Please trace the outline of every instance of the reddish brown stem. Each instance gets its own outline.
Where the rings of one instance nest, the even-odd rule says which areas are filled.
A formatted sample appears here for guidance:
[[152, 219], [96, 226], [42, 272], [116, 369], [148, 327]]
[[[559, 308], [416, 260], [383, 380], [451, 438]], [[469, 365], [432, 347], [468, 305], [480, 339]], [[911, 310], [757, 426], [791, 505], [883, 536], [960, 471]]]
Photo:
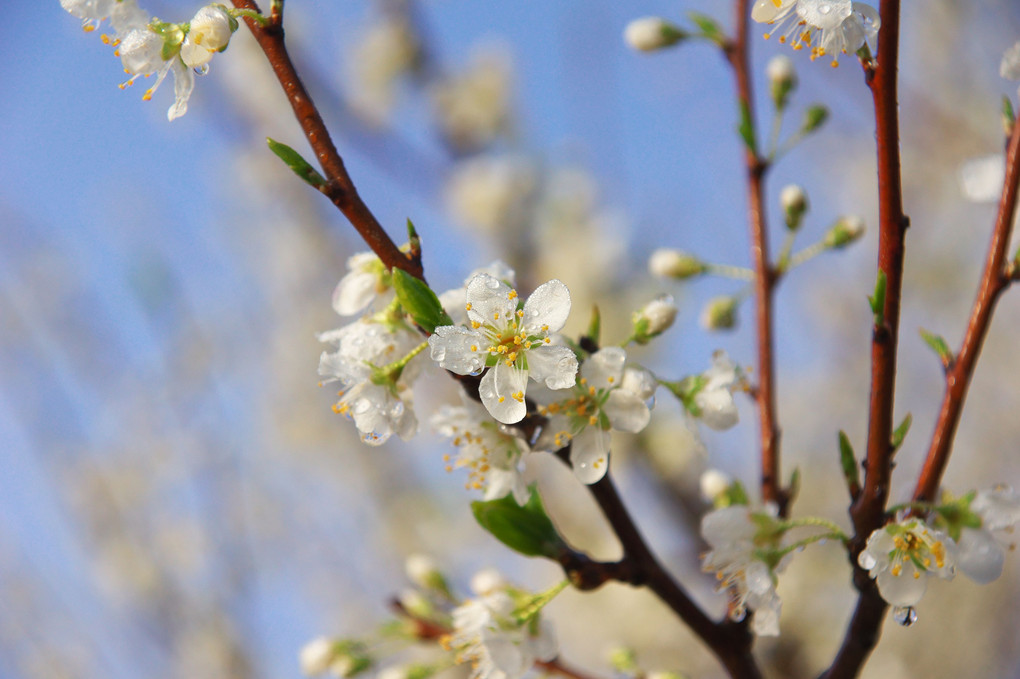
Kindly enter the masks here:
[[[321, 115], [299, 77], [286, 48], [280, 14], [275, 14], [271, 22], [264, 26], [249, 18], [244, 19], [254, 37], [266, 56], [290, 102], [295, 115], [319, 163], [327, 182], [320, 190], [344, 215], [368, 245], [388, 268], [398, 267], [419, 278], [423, 277], [420, 259], [408, 256], [401, 252], [360, 197], [340, 155], [332, 141]], [[235, 7], [262, 13], [257, 4], [252, 0], [232, 0]]]
[[[756, 324], [758, 385], [753, 394], [758, 408], [761, 445], [761, 478], [762, 500], [778, 504], [782, 516], [786, 515], [788, 496], [781, 486], [780, 473], [780, 437], [776, 409], [772, 302], [778, 275], [769, 258], [767, 225], [763, 198], [764, 176], [768, 166], [756, 150], [745, 145], [745, 155], [751, 249], [754, 273], [755, 317]], [[754, 127], [754, 104], [749, 63], [748, 39], [750, 14], [747, 0], [737, 0], [735, 4], [736, 14], [736, 39], [726, 46], [726, 53], [735, 75], [738, 100], [749, 124]]]
[[933, 502], [947, 464], [970, 382], [999, 297], [1011, 282], [1006, 270], [1007, 250], [1016, 213], [1020, 175], [1020, 124], [1015, 124], [1006, 152], [1006, 176], [995, 224], [980, 284], [960, 350], [946, 372], [946, 383], [944, 395], [928, 453], [914, 492], [914, 501]]
[[903, 211], [899, 147], [897, 82], [900, 0], [882, 0], [880, 6], [881, 28], [878, 35], [878, 56], [865, 69], [866, 80], [872, 92], [876, 122], [877, 165], [879, 204], [879, 246], [878, 269], [886, 281], [884, 303], [880, 317], [873, 327], [866, 473], [863, 488], [850, 510], [856, 533], [851, 542], [850, 557], [854, 570], [854, 583], [859, 592], [856, 608], [842, 645], [829, 669], [823, 676], [827, 679], [856, 677], [877, 642], [887, 605], [880, 597], [873, 583], [855, 561], [870, 534], [883, 523], [891, 473], [893, 415], [898, 334], [903, 273], [905, 233], [909, 222]]

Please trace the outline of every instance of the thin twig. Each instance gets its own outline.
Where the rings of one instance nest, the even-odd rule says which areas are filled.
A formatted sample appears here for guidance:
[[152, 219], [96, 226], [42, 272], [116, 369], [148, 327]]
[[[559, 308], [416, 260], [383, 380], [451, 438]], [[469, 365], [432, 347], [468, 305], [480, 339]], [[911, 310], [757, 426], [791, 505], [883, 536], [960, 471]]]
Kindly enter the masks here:
[[913, 497], [914, 501], [929, 502], [934, 500], [952, 448], [953, 441], [970, 383], [984, 340], [987, 335], [997, 300], [1011, 282], [1006, 270], [1007, 251], [1016, 214], [1020, 173], [1020, 124], [1015, 124], [1009, 142], [1006, 155], [1007, 172], [994, 228], [978, 293], [973, 306], [961, 348], [947, 371], [945, 392], [927, 456], [918, 480]]
[[[316, 156], [327, 182], [321, 190], [345, 216], [368, 245], [388, 268], [398, 267], [419, 278], [423, 277], [421, 262], [401, 252], [360, 197], [333, 142], [318, 110], [297, 73], [285, 45], [281, 14], [275, 13], [271, 22], [263, 27], [253, 20], [246, 18], [245, 22], [271, 65], [292, 107], [299, 124]], [[234, 7], [262, 13], [257, 4], [252, 0], [232, 0]]]
[[[762, 500], [778, 504], [781, 517], [786, 515], [788, 496], [781, 486], [780, 473], [780, 437], [776, 409], [772, 302], [778, 275], [770, 261], [768, 251], [768, 235], [764, 202], [764, 177], [769, 163], [761, 157], [757, 149], [750, 148], [745, 144], [746, 175], [749, 205], [749, 220], [754, 279], [758, 382], [755, 398], [758, 409], [761, 445], [761, 478]], [[748, 49], [748, 40], [750, 13], [748, 0], [736, 0], [736, 38], [726, 45], [725, 52], [735, 74], [738, 100], [753, 130], [755, 122]]]
[[849, 554], [854, 571], [854, 583], [859, 592], [856, 608], [840, 649], [826, 673], [824, 679], [840, 679], [856, 677], [878, 640], [887, 605], [866, 573], [855, 561], [869, 535], [883, 524], [891, 476], [893, 414], [898, 335], [903, 273], [905, 235], [909, 222], [903, 211], [898, 124], [897, 79], [900, 5], [899, 0], [882, 0], [880, 6], [881, 28], [878, 34], [878, 57], [865, 67], [865, 78], [872, 92], [876, 123], [877, 166], [879, 203], [879, 247], [878, 270], [886, 279], [885, 299], [880, 321], [873, 326], [866, 477], [861, 492], [850, 509], [855, 531]]

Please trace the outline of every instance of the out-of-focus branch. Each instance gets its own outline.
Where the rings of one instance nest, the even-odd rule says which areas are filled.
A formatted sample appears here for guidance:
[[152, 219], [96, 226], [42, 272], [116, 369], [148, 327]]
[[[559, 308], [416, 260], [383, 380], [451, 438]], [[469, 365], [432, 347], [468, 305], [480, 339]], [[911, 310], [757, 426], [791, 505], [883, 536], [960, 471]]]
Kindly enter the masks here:
[[854, 572], [854, 583], [859, 592], [856, 608], [842, 645], [830, 667], [823, 676], [827, 679], [840, 679], [856, 677], [878, 640], [887, 605], [880, 596], [874, 584], [856, 561], [870, 534], [883, 524], [891, 477], [893, 415], [898, 335], [906, 233], [909, 222], [903, 210], [898, 121], [897, 78], [900, 7], [899, 0], [882, 0], [880, 7], [881, 28], [878, 34], [878, 56], [864, 68], [866, 80], [872, 92], [876, 123], [877, 164], [879, 208], [879, 238], [878, 275], [885, 278], [884, 304], [873, 328], [866, 474], [861, 492], [849, 509], [856, 533], [850, 543], [850, 556]]
[[[758, 408], [761, 444], [761, 488], [763, 501], [777, 503], [782, 517], [786, 515], [788, 495], [781, 486], [780, 473], [780, 433], [776, 413], [772, 302], [778, 275], [768, 257], [768, 235], [763, 194], [764, 176], [768, 168], [768, 162], [760, 156], [757, 149], [745, 144], [746, 181], [747, 185], [751, 250], [754, 273], [754, 285], [758, 381], [754, 396]], [[725, 52], [734, 72], [738, 101], [747, 124], [753, 129], [755, 124], [748, 43], [750, 12], [748, 0], [735, 0], [736, 37], [725, 45]]]
[[[401, 252], [360, 197], [333, 142], [318, 110], [299, 77], [285, 45], [281, 13], [274, 12], [269, 23], [263, 26], [251, 19], [244, 19], [254, 37], [265, 54], [286, 95], [327, 180], [326, 184], [320, 189], [345, 216], [369, 246], [388, 268], [397, 267], [419, 278], [424, 277], [420, 257], [409, 256]], [[262, 13], [257, 4], [252, 0], [232, 0], [234, 7]]]
[[949, 458], [954, 437], [976, 363], [989, 328], [996, 303], [1002, 292], [1010, 285], [1011, 279], [1006, 269], [1007, 251], [1015, 218], [1020, 180], [1020, 124], [1014, 124], [1006, 154], [1006, 175], [998, 212], [978, 293], [973, 306], [961, 348], [947, 370], [945, 391], [929, 450], [914, 492], [914, 501], [929, 502], [933, 501]]

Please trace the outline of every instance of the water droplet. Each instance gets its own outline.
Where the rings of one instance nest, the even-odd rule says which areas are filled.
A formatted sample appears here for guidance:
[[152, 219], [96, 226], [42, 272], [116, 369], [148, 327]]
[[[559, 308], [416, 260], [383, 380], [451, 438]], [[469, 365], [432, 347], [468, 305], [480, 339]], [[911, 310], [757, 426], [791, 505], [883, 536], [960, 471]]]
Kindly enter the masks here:
[[908, 627], [912, 625], [916, 622], [918, 617], [915, 609], [911, 606], [898, 606], [893, 609], [893, 618], [895, 622], [904, 627]]
[[746, 616], [747, 610], [745, 606], [739, 605], [735, 605], [731, 610], [729, 614], [730, 619], [736, 622], [742, 622]]
[[859, 563], [861, 567], [867, 570], [874, 568], [877, 562], [875, 558], [868, 552], [862, 552], [859, 559]]
[[496, 278], [487, 277], [485, 281], [486, 286], [491, 289], [497, 289], [500, 287], [500, 283]]
[[818, 12], [823, 15], [827, 15], [831, 12], [832, 8], [828, 3], [823, 3], [818, 6]]
[[209, 64], [203, 64], [203, 65], [194, 69], [195, 73], [200, 76], [206, 75], [209, 71]]

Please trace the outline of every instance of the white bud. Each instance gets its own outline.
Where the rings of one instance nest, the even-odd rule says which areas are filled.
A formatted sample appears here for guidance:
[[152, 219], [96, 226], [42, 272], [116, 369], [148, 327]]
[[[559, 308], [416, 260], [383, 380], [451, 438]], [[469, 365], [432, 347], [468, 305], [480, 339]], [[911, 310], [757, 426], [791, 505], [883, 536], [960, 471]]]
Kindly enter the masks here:
[[506, 588], [508, 584], [504, 577], [495, 568], [487, 568], [476, 573], [472, 578], [470, 582], [470, 588], [477, 596], [483, 596]]
[[784, 213], [786, 225], [791, 231], [796, 231], [799, 227], [808, 206], [806, 192], [798, 185], [791, 184], [786, 186], [781, 190], [779, 198], [781, 207]]
[[642, 401], [647, 401], [653, 397], [658, 386], [658, 382], [654, 375], [649, 371], [642, 368], [627, 367], [624, 371], [621, 383], [620, 388], [630, 392], [638, 396]]
[[823, 241], [826, 246], [830, 248], [837, 249], [844, 247], [857, 240], [864, 234], [865, 228], [865, 223], [861, 217], [854, 215], [842, 216], [836, 223], [827, 233]]
[[428, 556], [421, 554], [412, 554], [407, 559], [405, 563], [405, 572], [410, 581], [421, 587], [427, 589], [432, 587], [436, 577], [439, 573], [438, 569], [434, 561]]
[[671, 327], [675, 320], [677, 313], [677, 307], [671, 295], [663, 295], [651, 301], [636, 313], [634, 319], [636, 334], [641, 335], [638, 339], [654, 337]]
[[624, 39], [631, 48], [641, 51], [654, 51], [674, 44], [686, 37], [685, 33], [676, 26], [659, 17], [645, 17], [631, 21], [627, 26], [624, 33]]
[[314, 676], [322, 674], [328, 670], [336, 657], [336, 645], [334, 640], [321, 636], [305, 644], [301, 649], [299, 655], [299, 662], [302, 673], [307, 676]]
[[769, 80], [774, 83], [791, 82], [796, 82], [797, 75], [795, 67], [791, 58], [784, 54], [779, 54], [770, 59], [766, 67], [766, 74]]
[[735, 328], [737, 320], [736, 312], [738, 300], [730, 296], [719, 296], [710, 299], [704, 308], [700, 320], [701, 325], [708, 330], [725, 330]]
[[702, 498], [706, 501], [714, 503], [715, 499], [729, 489], [733, 481], [729, 475], [717, 469], [709, 469], [701, 474], [699, 485]]
[[429, 617], [433, 612], [433, 606], [423, 594], [417, 590], [408, 588], [401, 591], [397, 598], [401, 606], [413, 616], [422, 617]]
[[661, 248], [654, 251], [649, 260], [649, 272], [655, 276], [683, 279], [704, 273], [705, 265], [693, 255], [679, 250], [667, 248]]
[[189, 30], [181, 46], [180, 56], [185, 65], [194, 68], [201, 67], [210, 61], [215, 53], [226, 48], [232, 34], [233, 23], [227, 11], [221, 5], [209, 5], [201, 8], [191, 20]]

